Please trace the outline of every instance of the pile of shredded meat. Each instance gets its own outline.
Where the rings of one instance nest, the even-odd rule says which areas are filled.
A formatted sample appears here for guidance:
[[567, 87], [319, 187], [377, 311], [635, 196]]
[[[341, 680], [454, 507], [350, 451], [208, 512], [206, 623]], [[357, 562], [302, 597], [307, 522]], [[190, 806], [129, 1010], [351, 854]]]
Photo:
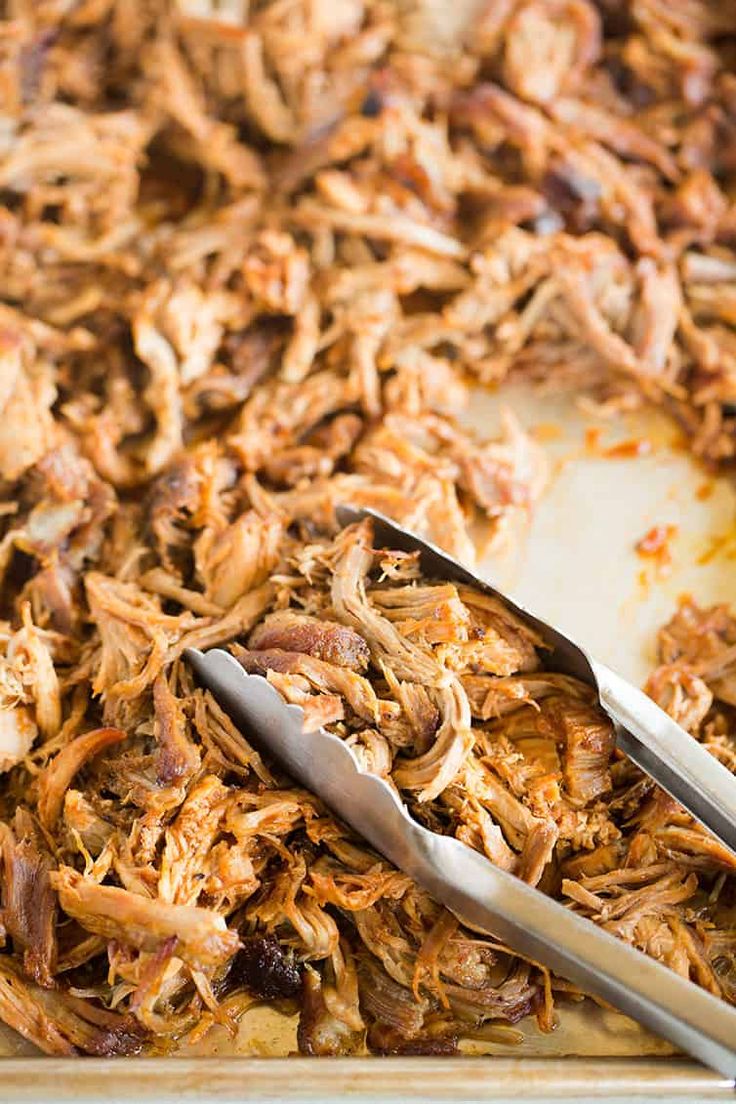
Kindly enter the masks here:
[[[374, 506], [472, 564], [476, 521], [498, 542], [544, 491], [545, 457], [509, 413], [498, 440], [474, 437], [459, 422], [469, 378], [493, 384], [513, 375], [574, 392], [611, 413], [654, 402], [678, 420], [698, 457], [725, 464], [736, 456], [736, 4], [731, 0], [494, 0], [448, 4], [414, 0], [0, 0], [0, 1018], [49, 1054], [160, 1052], [235, 1022], [256, 1001], [298, 1013], [302, 1053], [445, 1053], [534, 1013], [543, 1029], [554, 1026], [554, 998], [571, 987], [464, 927], [257, 754], [180, 660], [186, 646], [228, 645], [247, 670], [263, 673], [289, 702], [348, 741], [366, 768], [391, 779], [420, 821], [463, 842], [714, 993], [736, 1002], [736, 902], [732, 858], [614, 749], [611, 728], [583, 685], [546, 669], [539, 640], [500, 605], [469, 589], [421, 577], [411, 555], [373, 551], [368, 524], [337, 531], [335, 504]], [[686, 602], [663, 633], [649, 692], [723, 763], [735, 770], [736, 619]]]

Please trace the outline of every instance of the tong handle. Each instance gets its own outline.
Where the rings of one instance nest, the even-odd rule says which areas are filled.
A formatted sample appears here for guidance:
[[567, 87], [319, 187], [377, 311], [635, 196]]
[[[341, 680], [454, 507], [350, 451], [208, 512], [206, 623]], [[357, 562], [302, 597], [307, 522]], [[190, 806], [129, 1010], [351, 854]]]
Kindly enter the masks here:
[[483, 856], [456, 839], [437, 835], [415, 823], [406, 832], [402, 855], [392, 855], [385, 845], [382, 850], [419, 884], [468, 926], [502, 939], [513, 950], [552, 969], [587, 992], [606, 1001], [647, 1028], [731, 1079], [736, 1078], [736, 1010], [731, 1006], [512, 875], [496, 867]]
[[361, 771], [347, 745], [322, 730], [302, 736], [305, 754], [313, 765], [313, 786], [338, 814], [377, 850], [459, 918], [464, 925], [502, 940], [514, 951], [577, 984], [584, 991], [606, 1001], [647, 1028], [731, 1079], [736, 1078], [736, 1009], [492, 863], [486, 857], [455, 838], [438, 834], [413, 821], [396, 792], [381, 778]]
[[598, 684], [601, 703], [617, 727], [617, 746], [736, 856], [736, 777], [645, 694], [603, 664], [590, 660]]

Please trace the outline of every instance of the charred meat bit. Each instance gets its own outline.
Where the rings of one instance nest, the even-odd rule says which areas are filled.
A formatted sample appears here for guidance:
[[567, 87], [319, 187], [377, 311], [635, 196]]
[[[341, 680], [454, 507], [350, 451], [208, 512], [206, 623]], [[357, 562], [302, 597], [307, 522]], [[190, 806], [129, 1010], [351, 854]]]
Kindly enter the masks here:
[[285, 950], [273, 934], [242, 937], [242, 948], [232, 961], [228, 979], [238, 985], [243, 985], [255, 995], [265, 1000], [274, 1000], [299, 997], [302, 985], [302, 972], [292, 951]]

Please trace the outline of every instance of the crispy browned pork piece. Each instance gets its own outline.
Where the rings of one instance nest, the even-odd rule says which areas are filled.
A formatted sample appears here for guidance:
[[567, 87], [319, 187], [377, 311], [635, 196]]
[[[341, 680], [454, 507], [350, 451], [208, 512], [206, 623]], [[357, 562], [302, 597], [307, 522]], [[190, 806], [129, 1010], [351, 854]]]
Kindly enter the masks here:
[[[230, 1029], [255, 1000], [300, 1013], [299, 1046], [306, 1053], [453, 1053], [464, 1037], [533, 1015], [550, 1029], [555, 979], [463, 927], [262, 759], [180, 661], [185, 647], [231, 646], [242, 663], [348, 742], [363, 765], [392, 781], [415, 814], [729, 1000], [736, 1000], [732, 858], [613, 750], [611, 728], [583, 686], [546, 668], [539, 640], [496, 601], [420, 573], [415, 556], [373, 550], [367, 525], [336, 533], [334, 506], [346, 502], [380, 509], [472, 564], [476, 522], [492, 542], [507, 540], [544, 492], [544, 453], [508, 412], [490, 439], [462, 428], [468, 378], [495, 383], [512, 376], [573, 390], [607, 412], [655, 402], [678, 419], [695, 453], [717, 464], [735, 457], [736, 153], [735, 3], [634, 0], [507, 0], [501, 3], [359, 0], [245, 4], [187, 0], [100, 0], [71, 4], [0, 0], [0, 1018], [48, 1053], [125, 1054], [201, 1037], [214, 1023]], [[684, 605], [664, 634], [650, 693], [733, 770], [733, 627], [729, 611]]]

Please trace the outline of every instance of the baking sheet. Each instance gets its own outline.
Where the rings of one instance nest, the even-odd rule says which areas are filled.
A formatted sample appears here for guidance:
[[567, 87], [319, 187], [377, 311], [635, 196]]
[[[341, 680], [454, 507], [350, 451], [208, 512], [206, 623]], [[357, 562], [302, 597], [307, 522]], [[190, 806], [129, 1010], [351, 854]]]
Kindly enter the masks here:
[[[524, 387], [504, 388], [499, 393], [475, 392], [465, 420], [485, 435], [494, 432], [505, 404], [544, 444], [551, 461], [551, 484], [529, 527], [514, 526], [505, 547], [481, 561], [481, 571], [630, 679], [641, 683], [653, 665], [656, 630], [672, 613], [679, 595], [689, 592], [701, 603], [736, 601], [736, 536], [733, 523], [736, 494], [729, 480], [708, 476], [686, 453], [671, 422], [650, 412], [608, 422], [582, 413], [570, 398], [538, 394]], [[552, 1035], [543, 1035], [530, 1023], [522, 1025], [526, 1037], [521, 1045], [475, 1044], [471, 1050], [499, 1055], [494, 1062], [453, 1060], [454, 1099], [471, 1100], [480, 1075], [485, 1099], [502, 1099], [504, 1078], [510, 1069], [533, 1072], [539, 1059], [567, 1059], [543, 1064], [547, 1079], [544, 1092], [536, 1078], [515, 1091], [550, 1096], [585, 1069], [599, 1069], [598, 1087], [587, 1093], [613, 1099], [615, 1085], [635, 1082], [643, 1095], [729, 1094], [726, 1082], [690, 1063], [645, 1061], [670, 1054], [671, 1049], [626, 1018], [586, 1003], [561, 1009], [559, 1026]], [[171, 1061], [145, 1059], [146, 1075], [135, 1092], [142, 1100], [148, 1091], [161, 1100], [172, 1084], [206, 1098], [205, 1083], [185, 1073], [194, 1057], [283, 1056], [295, 1050], [295, 1019], [258, 1007], [245, 1014], [235, 1041], [218, 1028], [172, 1063], [182, 1074], [170, 1073]], [[3, 1099], [56, 1099], [52, 1069], [59, 1065], [46, 1058], [41, 1063], [6, 1061], [3, 1065]], [[255, 1066], [259, 1096], [241, 1093], [243, 1099], [263, 1099], [269, 1084], [289, 1080], [293, 1087], [272, 1099], [325, 1099], [322, 1074], [303, 1083], [292, 1061]], [[635, 551], [635, 543], [654, 525], [672, 525], [678, 530], [670, 542], [672, 562], [666, 569], [644, 560]], [[84, 1061], [74, 1073], [75, 1094], [97, 1099], [101, 1088], [95, 1071], [102, 1065], [114, 1071], [110, 1089], [120, 1083], [121, 1061], [114, 1064]], [[367, 1060], [374, 1074], [365, 1082], [366, 1099], [396, 1099], [382, 1073], [386, 1059]], [[0, 1055], [33, 1058], [34, 1049], [6, 1030], [0, 1036]], [[647, 441], [648, 454], [614, 459], [601, 454], [616, 443]], [[623, 1059], [613, 1080], [605, 1078], [611, 1062], [585, 1066], [573, 1059]], [[390, 1065], [429, 1071], [436, 1061], [392, 1059]], [[35, 1096], [24, 1096], [29, 1075], [33, 1080]], [[352, 1059], [356, 1078], [366, 1062]], [[124, 1062], [131, 1074], [140, 1063]]]
[[[670, 617], [680, 595], [690, 594], [701, 604], [736, 602], [736, 495], [733, 482], [724, 477], [715, 478], [694, 462], [671, 419], [650, 411], [611, 420], [586, 416], [572, 400], [519, 387], [492, 395], [477, 393], [470, 404], [468, 422], [488, 434], [504, 404], [541, 437], [552, 464], [551, 484], [537, 508], [525, 542], [481, 563], [483, 570], [545, 618], [553, 622], [630, 680], [641, 684], [654, 665], [656, 632]], [[678, 530], [669, 542], [672, 561], [668, 571], [636, 554], [635, 543], [655, 525], [674, 525]], [[649, 447], [649, 455], [613, 459], [600, 454], [617, 445]], [[594, 447], [585, 441], [597, 436]]]

